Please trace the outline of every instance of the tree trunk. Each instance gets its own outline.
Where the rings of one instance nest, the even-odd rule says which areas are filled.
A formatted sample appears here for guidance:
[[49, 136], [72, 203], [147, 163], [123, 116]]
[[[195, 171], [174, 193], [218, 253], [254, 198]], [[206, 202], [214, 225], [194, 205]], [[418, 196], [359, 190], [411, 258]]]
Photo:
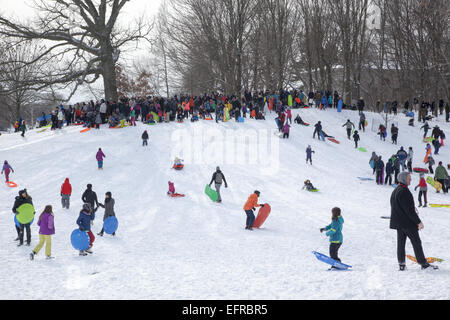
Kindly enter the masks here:
[[106, 101], [113, 101], [118, 102], [118, 97], [116, 80], [115, 65], [113, 57], [113, 51], [112, 46], [108, 45], [104, 52], [105, 52], [104, 58], [102, 61], [102, 73], [104, 85], [105, 97]]

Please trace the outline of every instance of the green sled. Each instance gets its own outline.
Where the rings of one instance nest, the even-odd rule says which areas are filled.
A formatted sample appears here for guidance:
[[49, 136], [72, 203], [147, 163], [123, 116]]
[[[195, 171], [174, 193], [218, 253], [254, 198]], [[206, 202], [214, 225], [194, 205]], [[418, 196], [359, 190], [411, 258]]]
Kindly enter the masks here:
[[17, 209], [18, 214], [16, 215], [18, 221], [22, 224], [27, 224], [31, 222], [34, 218], [35, 209], [34, 209], [33, 205], [29, 204], [30, 203], [26, 203], [22, 205]]
[[217, 202], [218, 198], [218, 193], [214, 190], [208, 185], [206, 185], [205, 189], [205, 193], [213, 202]]
[[362, 152], [367, 152], [367, 149], [365, 148], [359, 148], [358, 150]]

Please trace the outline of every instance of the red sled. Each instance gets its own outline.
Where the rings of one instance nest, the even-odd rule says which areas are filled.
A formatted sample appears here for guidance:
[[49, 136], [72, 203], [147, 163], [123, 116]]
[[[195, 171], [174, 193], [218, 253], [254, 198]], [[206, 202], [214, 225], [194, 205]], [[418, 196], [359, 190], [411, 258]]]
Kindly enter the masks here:
[[450, 164], [448, 164], [448, 169], [450, 169]]
[[429, 172], [429, 170], [424, 168], [413, 168], [413, 171], [417, 173], [424, 173], [428, 174]]
[[174, 164], [173, 169], [178, 170], [183, 170], [184, 166], [185, 165], [175, 165]]
[[334, 143], [339, 144], [341, 143], [335, 139], [331, 138], [328, 138], [328, 140]]
[[263, 208], [262, 206], [259, 211], [256, 219], [253, 226], [255, 228], [260, 228], [264, 223], [270, 214], [271, 210], [271, 208], [269, 204], [265, 204]]
[[184, 194], [180, 194], [176, 193], [177, 194], [169, 194], [170, 197], [175, 198], [181, 197], [185, 197], [185, 195]]

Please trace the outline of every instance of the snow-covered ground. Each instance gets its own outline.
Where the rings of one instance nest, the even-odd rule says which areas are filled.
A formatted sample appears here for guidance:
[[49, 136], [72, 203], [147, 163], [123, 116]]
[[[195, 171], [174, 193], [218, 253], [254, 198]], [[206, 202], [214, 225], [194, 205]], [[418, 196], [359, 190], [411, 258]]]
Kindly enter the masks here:
[[[343, 123], [350, 118], [357, 126], [358, 112], [345, 111], [340, 114], [335, 111], [295, 110], [311, 127], [292, 125], [290, 140], [281, 140], [272, 133], [275, 125], [273, 113], [266, 121], [250, 120], [243, 124], [207, 121], [180, 124], [174, 123], [149, 126], [138, 123], [137, 127], [112, 130], [106, 127], [81, 134], [78, 127], [65, 128], [61, 131], [39, 133], [30, 130], [23, 139], [20, 134], [0, 135], [0, 161], [8, 160], [16, 172], [9, 177], [20, 186], [13, 190], [2, 184], [0, 191], [0, 299], [157, 299], [450, 299], [449, 209], [419, 208], [425, 227], [421, 234], [425, 255], [446, 259], [438, 271], [421, 271], [419, 266], [408, 262], [408, 272], [399, 272], [396, 260], [396, 232], [389, 229], [389, 221], [379, 217], [390, 215], [389, 198], [394, 188], [361, 181], [356, 177], [373, 177], [368, 163], [372, 150], [386, 159], [397, 152], [400, 146], [413, 147], [415, 152], [414, 166], [423, 166], [425, 147], [419, 127], [409, 127], [405, 115], [397, 115], [400, 132], [397, 146], [381, 141], [370, 129], [372, 119], [380, 119], [379, 115], [366, 113], [370, 123], [368, 131], [361, 133], [361, 144], [369, 153], [356, 152], [353, 141], [348, 141]], [[28, 255], [38, 242], [38, 226], [32, 225], [32, 246], [18, 248], [13, 240], [16, 236], [11, 209], [18, 191], [24, 187], [32, 197], [38, 215], [48, 203], [54, 206], [56, 233], [52, 240], [53, 261], [44, 260], [44, 248], [32, 262]], [[103, 204], [104, 192], [111, 191], [115, 199], [119, 228], [116, 237], [96, 235], [102, 227], [103, 209], [99, 209], [93, 229], [96, 236], [93, 255], [81, 258], [71, 245], [70, 236], [82, 205], [81, 196], [89, 182]], [[344, 219], [344, 243], [339, 253], [343, 262], [354, 266], [350, 272], [327, 272], [328, 266], [316, 260], [311, 251], [328, 253], [329, 239], [318, 230], [331, 222], [331, 208], [340, 206]], [[272, 212], [262, 229], [251, 232], [244, 230], [246, 217], [242, 209], [247, 197], [256, 189], [261, 191], [260, 203], [270, 203]], [[230, 187], [222, 190], [223, 204], [214, 204], [202, 193], [217, 165], [221, 167]], [[60, 202], [60, 187], [66, 177], [70, 178], [73, 189], [70, 210], [62, 210]], [[325, 132], [341, 141], [340, 145], [312, 139], [313, 125], [321, 119]], [[175, 182], [176, 191], [187, 195], [185, 199], [171, 199], [166, 196], [169, 180]], [[450, 203], [449, 195], [437, 194], [429, 188], [429, 203]], [[170, 169], [175, 154], [186, 160], [184, 170], [179, 172]], [[95, 156], [100, 146], [106, 155], [103, 171], [98, 171]], [[315, 151], [312, 167], [305, 163], [305, 150], [310, 143]], [[321, 191], [316, 194], [300, 190], [307, 178]], [[435, 159], [450, 163], [450, 150], [446, 145]], [[142, 148], [140, 136], [145, 128], [150, 134], [149, 148]], [[450, 127], [442, 118], [429, 124], [438, 124], [450, 136]], [[234, 135], [247, 137], [228, 144]], [[418, 175], [414, 174], [411, 191], [418, 182]], [[414, 254], [409, 241], [406, 253]]]

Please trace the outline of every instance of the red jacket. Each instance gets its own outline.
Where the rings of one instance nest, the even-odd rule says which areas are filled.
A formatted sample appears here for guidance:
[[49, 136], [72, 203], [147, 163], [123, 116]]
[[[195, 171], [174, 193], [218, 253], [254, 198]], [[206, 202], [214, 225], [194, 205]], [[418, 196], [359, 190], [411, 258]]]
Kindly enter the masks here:
[[61, 193], [65, 195], [69, 195], [70, 196], [72, 192], [72, 188], [69, 182], [69, 180], [67, 177], [64, 183], [61, 187]]

